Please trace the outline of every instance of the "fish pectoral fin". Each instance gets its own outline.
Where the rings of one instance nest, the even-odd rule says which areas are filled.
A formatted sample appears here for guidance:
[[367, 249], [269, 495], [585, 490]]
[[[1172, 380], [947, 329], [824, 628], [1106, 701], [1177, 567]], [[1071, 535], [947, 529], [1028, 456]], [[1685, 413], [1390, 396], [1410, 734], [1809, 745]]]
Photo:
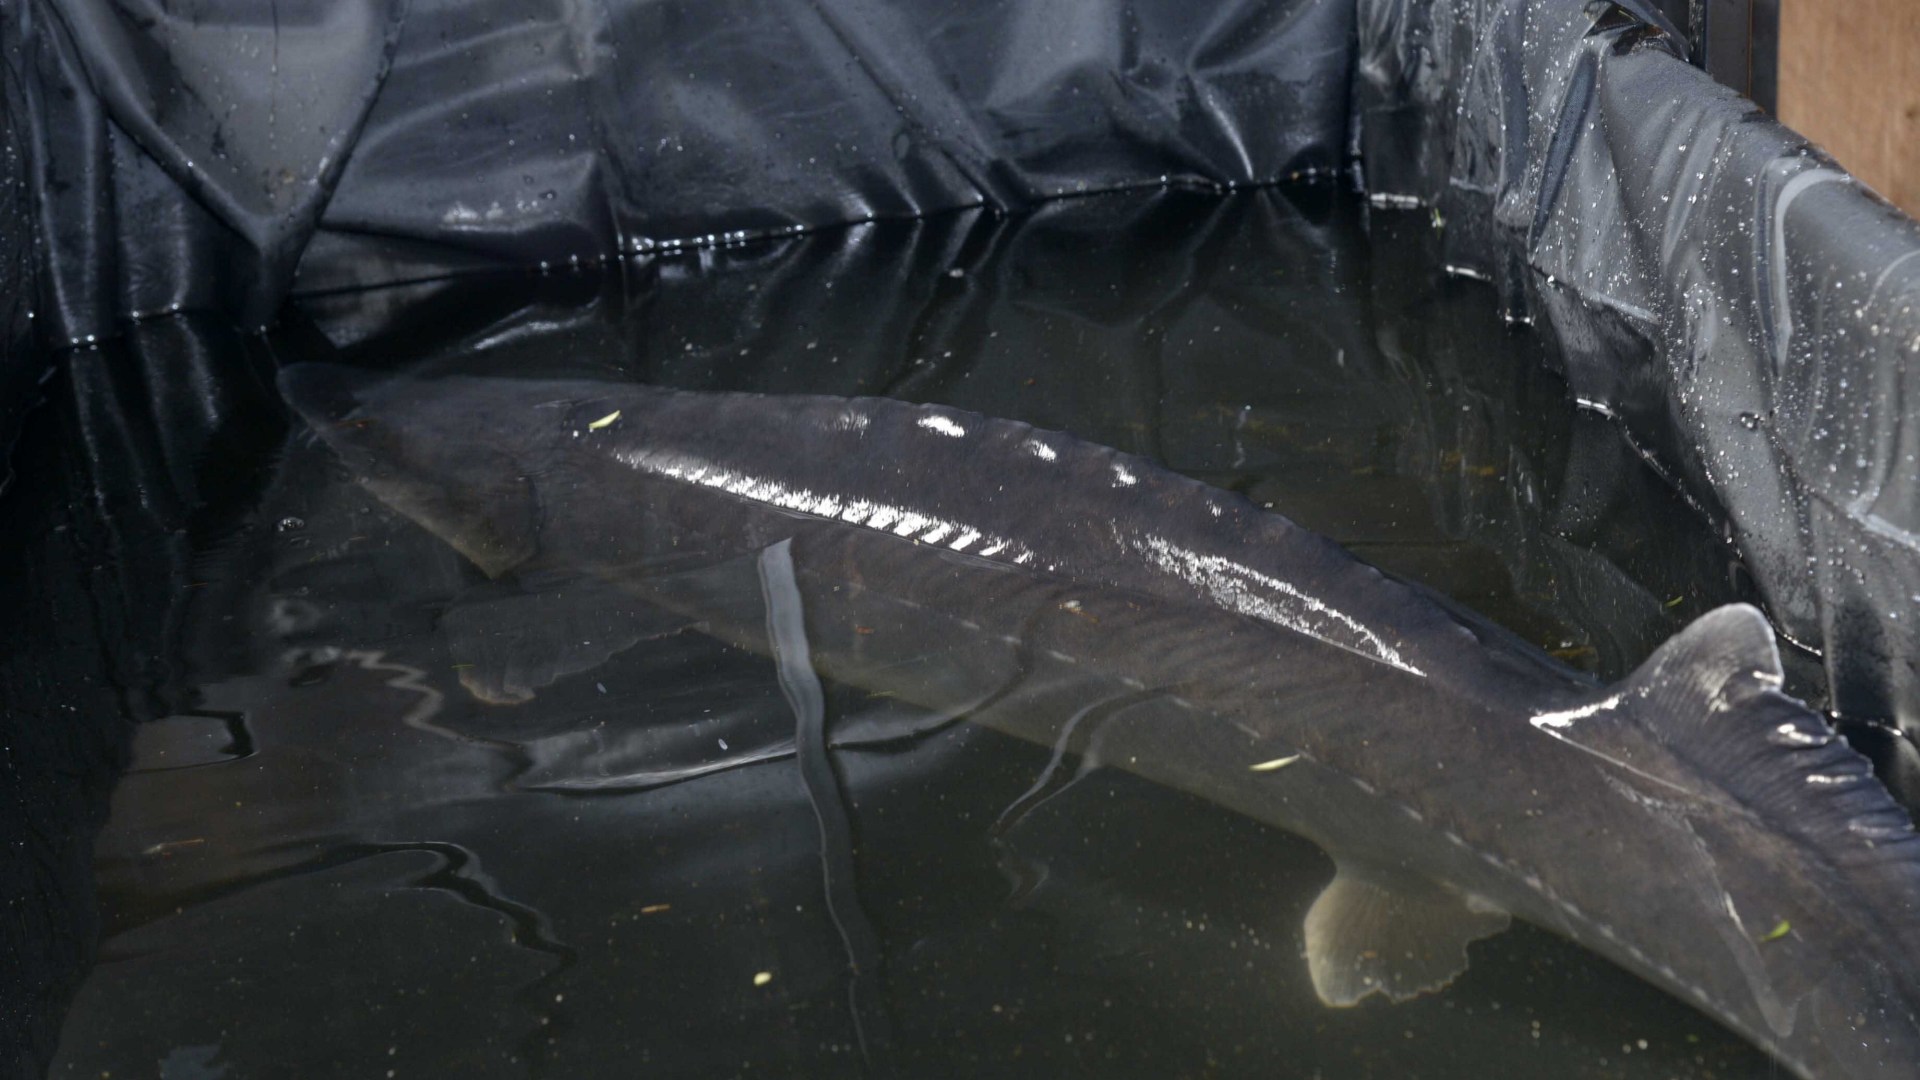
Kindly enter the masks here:
[[439, 621], [462, 684], [475, 699], [491, 704], [519, 704], [531, 700], [538, 690], [568, 676], [592, 670], [640, 641], [666, 636], [689, 627], [689, 619], [656, 607], [611, 585], [592, 578], [523, 586], [512, 582], [489, 583], [467, 593]]
[[1317, 995], [1327, 1006], [1348, 1007], [1377, 992], [1398, 1003], [1444, 987], [1468, 968], [1467, 944], [1506, 929], [1510, 915], [1413, 873], [1340, 863], [1335, 877], [1311, 906], [1305, 921], [1305, 938], [1310, 975]]

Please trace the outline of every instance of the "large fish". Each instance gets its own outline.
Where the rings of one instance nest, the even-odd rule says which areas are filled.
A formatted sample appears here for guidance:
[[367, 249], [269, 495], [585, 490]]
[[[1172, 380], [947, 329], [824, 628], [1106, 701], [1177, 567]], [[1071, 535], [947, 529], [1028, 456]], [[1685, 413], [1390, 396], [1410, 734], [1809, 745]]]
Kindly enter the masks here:
[[[956, 410], [881, 400], [698, 393], [592, 381], [379, 378], [332, 366], [299, 365], [281, 375], [285, 396], [383, 501], [437, 534], [494, 577], [592, 576], [739, 645], [772, 653], [767, 597], [730, 568], [781, 542], [814, 667], [827, 676], [1091, 756], [1309, 838], [1329, 852], [1338, 871], [1306, 915], [1304, 941], [1314, 989], [1329, 1006], [1436, 991], [1467, 966], [1467, 945], [1520, 917], [1601, 953], [1739, 1031], [1805, 1078], [1920, 1076], [1920, 847], [1907, 815], [1822, 719], [1780, 692], [1781, 667], [1769, 626], [1753, 608], [1730, 605], [1699, 618], [1620, 684], [1605, 688], [1244, 499], [1073, 436]], [[469, 682], [482, 695], [512, 699], [606, 654], [547, 656], [483, 665]]]

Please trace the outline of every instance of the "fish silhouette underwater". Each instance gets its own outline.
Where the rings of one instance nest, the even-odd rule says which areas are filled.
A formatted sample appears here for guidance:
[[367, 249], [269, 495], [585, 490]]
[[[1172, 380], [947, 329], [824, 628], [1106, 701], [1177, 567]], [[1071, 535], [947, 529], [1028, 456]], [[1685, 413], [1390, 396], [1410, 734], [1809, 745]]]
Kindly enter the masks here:
[[[1737, 604], [1702, 615], [1616, 685], [1604, 687], [1269, 511], [1138, 457], [1024, 424], [891, 400], [685, 392], [617, 382], [378, 376], [343, 367], [302, 363], [281, 373], [283, 395], [383, 502], [432, 531], [491, 576], [586, 575], [611, 584], [637, 609], [669, 613], [742, 647], [773, 653], [766, 600], [731, 572], [776, 544], [790, 561], [812, 664], [822, 674], [1048, 745], [1059, 744], [1313, 840], [1338, 869], [1305, 917], [1304, 946], [1315, 992], [1330, 1007], [1438, 991], [1467, 966], [1467, 946], [1520, 918], [1590, 948], [1730, 1026], [1804, 1078], [1920, 1076], [1920, 845], [1907, 814], [1822, 718], [1784, 694], [1775, 639], [1759, 611]], [[515, 701], [607, 654], [542, 653], [532, 634], [527, 654], [481, 665], [467, 679], [480, 696]]]

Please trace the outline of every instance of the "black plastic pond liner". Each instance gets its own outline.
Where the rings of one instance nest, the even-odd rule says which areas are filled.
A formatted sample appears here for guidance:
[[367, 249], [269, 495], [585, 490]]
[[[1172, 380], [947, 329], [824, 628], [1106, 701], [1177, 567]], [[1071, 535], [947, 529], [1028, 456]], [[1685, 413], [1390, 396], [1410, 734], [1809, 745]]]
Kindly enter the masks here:
[[[101, 359], [88, 345], [177, 312], [198, 313], [193, 342], [264, 324], [332, 292], [495, 269], [598, 264], [640, 277], [661, 254], [876, 218], [910, 218], [970, 206], [1017, 213], [1062, 196], [1157, 184], [1221, 189], [1307, 178], [1360, 183], [1376, 201], [1430, 206], [1454, 268], [1489, 279], [1488, 304], [1534, 329], [1583, 402], [1606, 414], [1728, 535], [1785, 635], [1822, 655], [1836, 712], [1920, 732], [1920, 232], [1809, 145], [1688, 64], [1678, 34], [1651, 6], [1554, 0], [1294, 0], [1112, 4], [834, 0], [789, 4], [400, 2], [220, 3], [182, 9], [153, 0], [19, 0], [0, 9], [0, 445], [8, 447], [48, 365]], [[163, 419], [272, 409], [263, 375], [237, 380], [191, 347], [117, 351], [76, 422], [85, 452], [124, 477], [36, 461], [4, 498], [66, 505], [83, 533], [88, 499], [136, 510], [182, 546], [190, 518], [180, 466], [223, 448], [185, 444], [205, 426]], [[81, 809], [0, 821], [8, 858], [81, 865], [98, 791], [11, 765], [0, 774], [0, 803]], [[19, 568], [20, 607], [84, 643], [139, 640], [142, 603], [102, 610], [83, 585], [98, 563], [77, 554], [71, 564]], [[53, 668], [8, 674], [8, 712], [51, 725], [107, 688]], [[81, 955], [88, 928], [9, 923], [7, 944]], [[127, 577], [159, 592], [187, 585], [182, 549], [168, 547]], [[111, 757], [41, 729], [11, 753]], [[45, 1003], [0, 1002], [9, 1033], [19, 1020], [47, 1038]], [[116, 644], [114, 664], [138, 666], [153, 658]], [[24, 642], [37, 628], [15, 621], [6, 640]]]
[[[1568, 0], [1352, 0], [1084, 5], [833, 2], [730, 6], [683, 2], [571, 6], [364, 2], [196, 7], [27, 0], [4, 13], [12, 190], [8, 267], [31, 245], [37, 342], [58, 347], [113, 334], [129, 320], [190, 308], [262, 325], [292, 296], [484, 269], [645, 258], [649, 251], [975, 205], [1015, 212], [1063, 195], [1151, 184], [1254, 185], [1356, 165], [1373, 197], [1434, 205], [1459, 269], [1492, 278], [1502, 310], [1554, 339], [1580, 398], [1610, 412], [1729, 531], [1788, 637], [1824, 655], [1838, 713], [1920, 727], [1920, 396], [1910, 386], [1920, 352], [1920, 231], [1812, 148], [1683, 61], [1680, 39], [1654, 7]], [[39, 360], [16, 348], [5, 386], [14, 404]]]
[[1551, 332], [1576, 396], [1610, 412], [1729, 531], [1786, 635], [1824, 655], [1835, 711], [1843, 716], [1894, 719], [1909, 732], [1920, 730], [1920, 313], [1920, 226], [1872, 195], [1814, 148], [1674, 56], [1673, 40], [1615, 4], [1376, 3], [1364, 21], [1357, 98], [1359, 144], [1374, 197], [1420, 199], [1446, 215], [1455, 263], [1493, 278], [1506, 313]]

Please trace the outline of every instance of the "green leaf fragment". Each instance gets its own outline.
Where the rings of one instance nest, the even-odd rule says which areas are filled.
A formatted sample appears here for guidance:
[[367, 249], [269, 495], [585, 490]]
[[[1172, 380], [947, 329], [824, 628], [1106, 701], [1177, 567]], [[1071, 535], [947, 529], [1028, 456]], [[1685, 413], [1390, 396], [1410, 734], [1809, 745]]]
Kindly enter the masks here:
[[1770, 942], [1778, 940], [1788, 935], [1791, 931], [1791, 926], [1788, 920], [1783, 919], [1770, 931], [1761, 938], [1761, 942]]

